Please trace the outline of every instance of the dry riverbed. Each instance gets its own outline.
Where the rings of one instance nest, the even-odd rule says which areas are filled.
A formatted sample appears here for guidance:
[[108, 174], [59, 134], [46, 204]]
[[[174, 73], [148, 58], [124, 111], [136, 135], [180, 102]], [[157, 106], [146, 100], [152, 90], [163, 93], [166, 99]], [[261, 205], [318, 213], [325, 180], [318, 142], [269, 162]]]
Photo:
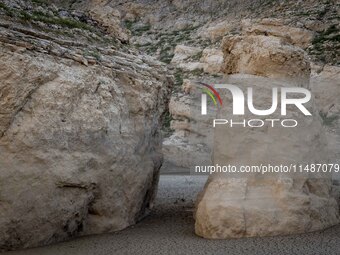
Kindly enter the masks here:
[[159, 188], [154, 210], [143, 220], [134, 226], [116, 233], [77, 238], [70, 241], [49, 246], [15, 252], [3, 253], [5, 255], [81, 255], [136, 254], [140, 255], [161, 254], [215, 254], [242, 255], [247, 254], [251, 255], [258, 254], [264, 255], [268, 254], [311, 255], [340, 255], [340, 225], [321, 232], [279, 237], [251, 238], [224, 240], [206, 240], [196, 236], [194, 232], [194, 221], [193, 217], [194, 201], [199, 191], [203, 189], [207, 177], [199, 176], [169, 175], [162, 175], [160, 179]]

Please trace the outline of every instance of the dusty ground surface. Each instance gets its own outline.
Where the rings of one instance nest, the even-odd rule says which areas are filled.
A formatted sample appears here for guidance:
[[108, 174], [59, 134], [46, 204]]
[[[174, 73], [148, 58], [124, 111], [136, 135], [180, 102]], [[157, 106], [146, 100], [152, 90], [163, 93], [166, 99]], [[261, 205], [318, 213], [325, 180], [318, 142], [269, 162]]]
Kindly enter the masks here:
[[134, 226], [117, 233], [85, 237], [79, 238], [66, 242], [44, 247], [6, 253], [2, 255], [79, 255], [134, 254], [142, 255], [159, 254], [218, 254], [239, 255], [247, 254], [251, 255], [258, 254], [264, 255], [269, 254], [279, 255], [284, 254], [295, 255], [340, 255], [340, 225], [324, 231], [299, 235], [278, 237], [252, 238], [225, 240], [206, 240], [195, 236], [193, 215], [194, 201], [198, 192], [203, 188], [206, 177], [199, 176], [161, 175], [159, 189], [154, 211], [142, 221]]

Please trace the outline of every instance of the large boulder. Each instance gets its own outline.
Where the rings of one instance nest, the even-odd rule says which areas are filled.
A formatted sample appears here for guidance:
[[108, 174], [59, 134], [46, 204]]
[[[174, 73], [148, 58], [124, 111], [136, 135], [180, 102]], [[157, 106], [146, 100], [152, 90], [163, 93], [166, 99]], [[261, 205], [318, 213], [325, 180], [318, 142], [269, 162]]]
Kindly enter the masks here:
[[[332, 192], [332, 183], [330, 174], [300, 174], [292, 172], [288, 173], [262, 175], [261, 173], [233, 174], [212, 174], [197, 201], [195, 232], [202, 237], [219, 239], [255, 236], [282, 235], [307, 232], [321, 230], [339, 223], [339, 208]], [[237, 121], [253, 119], [296, 119], [299, 125], [293, 128], [288, 128], [277, 125], [273, 127], [265, 126], [261, 128], [221, 125], [217, 125], [214, 131], [213, 164], [222, 166], [235, 165], [252, 166], [269, 165], [273, 166], [316, 163], [335, 163], [330, 160], [328, 146], [317, 105], [311, 100], [306, 106], [313, 116], [305, 116], [295, 108], [287, 108], [287, 116], [282, 117], [279, 110], [269, 116], [254, 116], [248, 112], [242, 117], [233, 116], [231, 106], [233, 101], [229, 93], [221, 91], [223, 106], [219, 113], [219, 118]], [[240, 74], [233, 74], [225, 77], [225, 83], [238, 85], [239, 88], [253, 87], [256, 102], [261, 102], [261, 109], [268, 109], [272, 102], [271, 88], [294, 87], [304, 87], [309, 89], [309, 64], [307, 59], [298, 48], [280, 44], [277, 38], [260, 36], [241, 39], [237, 37], [230, 41], [224, 40], [225, 58], [233, 61], [225, 61], [225, 69]], [[279, 70], [279, 62], [286, 65]], [[274, 56], [280, 56], [278, 63]], [[249, 43], [254, 42], [254, 47]], [[246, 45], [247, 49], [242, 52]]]
[[[80, 63], [73, 60], [50, 55], [44, 50], [35, 51], [1, 42], [0, 53], [0, 103], [1, 107], [0, 120], [0, 250], [5, 250], [43, 245], [76, 236], [121, 230], [134, 223], [151, 207], [158, 180], [158, 175], [162, 162], [160, 127], [163, 113], [167, 107], [172, 83], [171, 77], [166, 75], [164, 66], [148, 57], [133, 55], [117, 51], [109, 51], [111, 55], [101, 57], [107, 59], [106, 65], [88, 65], [87, 61]], [[38, 42], [45, 46], [44, 41], [37, 40], [34, 47], [38, 48]], [[16, 44], [26, 45], [18, 40]]]
[[299, 85], [308, 83], [310, 74], [310, 65], [303, 50], [295, 46], [288, 44], [278, 37], [259, 35], [260, 36], [252, 35], [250, 36], [226, 36], [223, 40], [222, 48], [224, 55], [224, 63], [222, 69], [223, 72], [227, 74], [232, 74], [239, 73], [256, 75], [270, 78], [281, 79], [296, 83]]

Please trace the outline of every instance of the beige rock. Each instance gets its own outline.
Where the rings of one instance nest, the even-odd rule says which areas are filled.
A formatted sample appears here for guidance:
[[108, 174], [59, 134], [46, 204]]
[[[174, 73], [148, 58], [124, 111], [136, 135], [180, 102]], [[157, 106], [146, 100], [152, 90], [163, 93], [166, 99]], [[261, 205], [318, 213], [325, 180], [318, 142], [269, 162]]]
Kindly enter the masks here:
[[[257, 236], [269, 236], [302, 233], [324, 229], [331, 226], [339, 223], [338, 206], [334, 198], [330, 196], [329, 188], [331, 184], [329, 180], [319, 179], [310, 180], [300, 179], [254, 180], [235, 178], [237, 179], [220, 177], [214, 178], [207, 183], [196, 214], [196, 219], [195, 230], [197, 235], [207, 238], [216, 239], [235, 238]], [[314, 194], [315, 189], [319, 190], [324, 186], [325, 195]]]
[[123, 42], [128, 42], [129, 40], [129, 35], [127, 31], [120, 25], [121, 19], [121, 15], [119, 11], [112, 8], [112, 7], [105, 5], [94, 5], [89, 11], [90, 16], [95, 20], [99, 22], [100, 25], [107, 29], [108, 33], [117, 37], [117, 38]]
[[[252, 174], [240, 175], [216, 174], [211, 176], [197, 202], [195, 230], [196, 234], [203, 237], [221, 239], [255, 236], [282, 235], [309, 232], [323, 229], [339, 223], [339, 206], [331, 194], [331, 183], [330, 176], [323, 175], [323, 179], [318, 179], [313, 176], [293, 174], [261, 175]], [[213, 163], [221, 166], [228, 165], [262, 165], [298, 164], [318, 162], [329, 162], [328, 147], [317, 111], [311, 103], [307, 109], [312, 109], [313, 117], [308, 118], [295, 112], [289, 112], [287, 118], [295, 118], [299, 123], [297, 128], [231, 128], [225, 125], [217, 126], [214, 130]], [[268, 78], [258, 77], [251, 75], [239, 75], [235, 74], [225, 80], [230, 84], [236, 84], [240, 87], [252, 86], [256, 92], [256, 98], [266, 110], [271, 101], [270, 93], [266, 92], [270, 88], [290, 85]], [[224, 105], [218, 118], [235, 119], [231, 114], [230, 107], [232, 103], [230, 95], [223, 94], [222, 98]], [[279, 113], [269, 116], [274, 119], [280, 119]], [[250, 119], [252, 115], [246, 115], [244, 119]]]
[[[320, 115], [321, 115], [323, 124], [327, 131], [328, 140], [331, 147], [332, 148], [333, 162], [336, 162], [340, 163], [340, 67], [336, 66], [325, 65], [324, 67], [318, 66], [313, 65], [311, 80], [311, 88], [317, 104], [320, 108]], [[335, 178], [340, 179], [339, 173]]]
[[187, 173], [194, 169], [195, 165], [207, 165], [211, 164], [211, 150], [213, 138], [212, 135], [212, 130], [210, 127], [210, 118], [202, 118], [201, 112], [200, 97], [201, 90], [196, 87], [190, 80], [184, 80], [183, 88], [187, 93], [176, 93], [172, 95], [169, 106], [169, 110], [172, 115], [173, 119], [171, 123], [171, 127], [174, 131], [174, 133], [163, 141], [163, 146], [164, 162], [162, 170], [168, 172], [180, 170]]
[[195, 89], [195, 85], [188, 79], [184, 79], [183, 82], [182, 86], [182, 90], [185, 94], [189, 94], [193, 92]]
[[305, 85], [309, 82], [310, 70], [310, 64], [304, 51], [297, 47], [285, 43], [279, 38], [271, 36], [265, 36], [261, 35], [257, 36], [252, 35], [250, 36], [227, 36], [223, 39], [222, 46], [222, 50], [224, 54], [224, 66], [222, 67], [222, 71], [228, 74], [240, 73], [249, 74], [278, 79], [285, 80], [298, 85], [305, 84]]
[[314, 36], [314, 32], [301, 28], [283, 25], [283, 21], [276, 19], [271, 19], [267, 18], [261, 20], [257, 22], [252, 20], [243, 20], [241, 24], [242, 24], [242, 29], [244, 34], [251, 35], [267, 35], [279, 37], [294, 45], [304, 48], [306, 48], [310, 45], [312, 40]]
[[181, 19], [177, 19], [174, 24], [174, 29], [178, 31], [186, 29], [190, 27], [192, 27], [192, 21], [190, 21], [184, 18], [179, 18]]
[[196, 61], [197, 56], [200, 57], [202, 53], [202, 49], [201, 49], [197, 47], [191, 47], [183, 45], [177, 45], [174, 51], [174, 56], [171, 61], [171, 63], [175, 65], [176, 67], [181, 69], [186, 72], [190, 72], [197, 71], [201, 70], [203, 72], [205, 65], [204, 63]]
[[207, 48], [203, 50], [202, 56], [200, 60], [204, 65], [204, 69], [203, 67], [205, 73], [213, 74], [217, 74], [220, 73], [223, 61], [223, 53], [221, 50], [217, 49], [211, 49]]
[[[219, 239], [258, 236], [267, 236], [293, 234], [321, 230], [339, 223], [339, 208], [332, 191], [332, 183], [330, 174], [300, 174], [294, 173], [262, 175], [255, 173], [245, 174], [217, 174], [211, 175], [197, 202], [195, 229], [197, 235], [207, 238]], [[218, 125], [214, 130], [213, 164], [222, 166], [233, 165], [238, 166], [242, 165], [246, 166], [303, 164], [319, 162], [326, 163], [330, 162], [329, 148], [317, 106], [312, 100], [305, 105], [313, 116], [306, 116], [292, 108], [287, 110], [287, 114], [284, 118], [298, 120], [298, 126], [294, 128], [285, 128], [281, 126], [257, 128], [223, 125]], [[225, 51], [225, 69], [228, 73], [241, 72], [225, 77], [225, 83], [237, 85], [241, 88], [252, 87], [256, 96], [256, 101], [261, 103], [262, 109], [268, 109], [272, 104], [271, 89], [275, 87], [286, 87], [303, 86], [309, 88], [309, 65], [300, 50], [288, 45], [282, 45], [280, 39], [261, 36], [257, 37], [252, 36], [248, 37], [225, 38], [223, 47]], [[217, 117], [235, 121], [248, 120], [253, 118], [265, 120], [266, 116], [254, 116], [249, 113], [239, 117], [232, 115], [232, 98], [229, 92], [221, 91], [223, 106]], [[282, 119], [281, 112], [277, 111], [269, 117], [275, 119]], [[281, 71], [278, 62], [282, 62]]]
[[[146, 5], [134, 2], [127, 2], [122, 10], [123, 13], [125, 13], [124, 19], [127, 20], [134, 22], [137, 20], [142, 18], [146, 16], [149, 11]], [[113, 4], [114, 5], [115, 5], [114, 1]], [[112, 2], [111, 3], [112, 5]]]
[[315, 98], [318, 104], [322, 110], [329, 110], [332, 108], [337, 108], [340, 104], [340, 67], [336, 66], [325, 65], [324, 67], [313, 66], [313, 70], [312, 71], [316, 70], [316, 72], [313, 72], [311, 78], [311, 86], [312, 90], [315, 94]]
[[151, 207], [158, 180], [158, 173], [162, 163], [160, 127], [161, 116], [167, 107], [168, 98], [172, 80], [165, 75], [164, 68], [159, 63], [124, 53], [120, 53], [124, 58], [115, 56], [113, 60], [119, 62], [123, 71], [97, 65], [88, 67], [71, 60], [59, 58], [35, 52], [15, 53], [3, 43], [0, 48], [0, 104], [1, 108], [0, 119], [0, 250], [38, 246], [67, 239], [74, 236], [116, 231], [135, 223]]

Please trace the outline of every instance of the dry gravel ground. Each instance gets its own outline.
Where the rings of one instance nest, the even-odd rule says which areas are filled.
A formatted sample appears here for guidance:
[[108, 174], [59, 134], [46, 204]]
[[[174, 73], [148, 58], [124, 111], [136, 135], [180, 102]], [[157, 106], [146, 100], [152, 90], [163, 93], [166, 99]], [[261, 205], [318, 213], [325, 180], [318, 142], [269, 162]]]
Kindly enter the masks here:
[[277, 237], [251, 238], [224, 240], [206, 240], [195, 236], [193, 215], [194, 201], [198, 192], [203, 188], [207, 177], [199, 176], [162, 175], [160, 179], [159, 190], [154, 209], [149, 216], [135, 226], [116, 233], [78, 238], [70, 241], [39, 248], [13, 252], [2, 254], [15, 255], [79, 255], [136, 254], [140, 255], [163, 254], [186, 254], [215, 254], [242, 255], [247, 254], [252, 255], [257, 254], [261, 255], [272, 254], [279, 255], [284, 254], [295, 255], [340, 255], [340, 225], [324, 231], [299, 235]]

